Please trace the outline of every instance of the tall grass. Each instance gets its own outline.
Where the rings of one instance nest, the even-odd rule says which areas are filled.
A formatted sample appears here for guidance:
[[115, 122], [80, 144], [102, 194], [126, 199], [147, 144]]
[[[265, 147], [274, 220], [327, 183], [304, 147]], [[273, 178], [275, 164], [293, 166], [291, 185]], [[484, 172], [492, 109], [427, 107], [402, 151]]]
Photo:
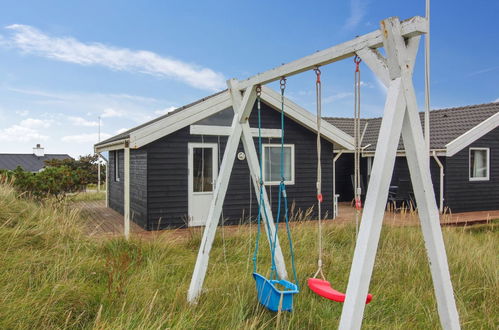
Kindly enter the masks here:
[[[292, 227], [302, 293], [296, 296], [294, 313], [271, 314], [257, 304], [253, 280], [251, 260], [256, 229], [254, 225], [220, 230], [213, 247], [203, 294], [197, 305], [189, 305], [185, 298], [201, 235], [200, 231], [193, 230], [191, 234], [177, 240], [148, 235], [148, 240], [136, 236], [128, 241], [118, 238], [87, 238], [80, 228], [82, 220], [77, 212], [64, 205], [37, 204], [18, 198], [10, 187], [0, 185], [0, 328], [11, 329], [43, 328], [148, 329], [208, 329], [229, 328], [238, 329], [283, 328], [336, 328], [342, 305], [325, 300], [311, 293], [306, 286], [306, 278], [316, 270], [316, 228], [309, 223], [300, 223]], [[439, 324], [433, 290], [420, 230], [414, 227], [399, 228], [385, 227], [383, 231], [370, 290], [375, 299], [366, 308], [364, 324], [365, 328], [394, 329], [420, 329], [437, 328]], [[463, 328], [475, 329], [496, 328], [499, 323], [498, 312], [499, 273], [497, 227], [490, 225], [478, 228], [445, 228], [444, 232], [454, 287]], [[327, 277], [340, 291], [345, 289], [354, 246], [355, 227], [331, 225], [325, 228], [325, 260]], [[265, 274], [269, 264], [268, 247], [263, 239], [258, 269]], [[285, 235], [281, 235], [283, 248], [286, 244]]]

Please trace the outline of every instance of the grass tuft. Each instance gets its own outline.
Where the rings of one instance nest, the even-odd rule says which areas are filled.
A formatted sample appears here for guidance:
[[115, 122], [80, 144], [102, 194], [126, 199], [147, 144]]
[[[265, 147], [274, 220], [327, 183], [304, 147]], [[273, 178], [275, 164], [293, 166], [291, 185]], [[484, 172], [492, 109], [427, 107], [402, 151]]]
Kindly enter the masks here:
[[[342, 305], [325, 300], [311, 293], [306, 286], [306, 278], [316, 271], [317, 229], [309, 222], [300, 222], [292, 227], [301, 292], [296, 298], [293, 313], [272, 314], [256, 303], [251, 261], [256, 227], [252, 225], [226, 231], [220, 230], [213, 246], [203, 294], [197, 305], [191, 307], [186, 301], [186, 295], [202, 232], [198, 229], [191, 229], [186, 240], [166, 240], [158, 234], [147, 240], [135, 237], [127, 241], [121, 238], [88, 238], [80, 226], [83, 220], [77, 212], [66, 205], [37, 204], [21, 198], [8, 186], [0, 184], [0, 329], [57, 328], [113, 329], [218, 328], [250, 329], [273, 328], [283, 329], [296, 328], [335, 328], [339, 320]], [[416, 227], [385, 227], [382, 232], [370, 291], [374, 296], [372, 303], [366, 306], [364, 328], [417, 329], [438, 328], [439, 322], [421, 231]], [[448, 227], [443, 229], [457, 302], [463, 328], [474, 329], [497, 328], [499, 317], [496, 309], [499, 303], [499, 275], [497, 222], [477, 227]], [[326, 275], [337, 290], [345, 289], [354, 248], [355, 228], [349, 225], [325, 226], [324, 235]], [[267, 242], [262, 238], [259, 259], [259, 271], [266, 274], [270, 261]], [[284, 230], [281, 236], [283, 249], [287, 252], [287, 241]]]

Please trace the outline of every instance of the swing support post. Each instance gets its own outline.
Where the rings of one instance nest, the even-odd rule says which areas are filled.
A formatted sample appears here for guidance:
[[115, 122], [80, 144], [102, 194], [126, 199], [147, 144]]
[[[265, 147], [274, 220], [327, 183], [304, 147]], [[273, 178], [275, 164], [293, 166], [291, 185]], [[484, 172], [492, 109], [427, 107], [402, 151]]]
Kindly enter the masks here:
[[387, 56], [383, 57], [375, 50], [367, 49], [357, 52], [388, 88], [387, 97], [369, 185], [366, 198], [366, 202], [358, 236], [343, 309], [339, 329], [360, 329], [365, 306], [363, 297], [367, 294], [375, 259], [390, 182], [393, 171], [399, 139], [402, 134], [412, 182], [415, 192], [419, 215], [432, 275], [441, 324], [444, 329], [460, 329], [459, 318], [456, 307], [439, 219], [439, 214], [434, 195], [423, 131], [419, 117], [412, 77], [412, 73], [420, 37], [413, 37], [405, 40], [401, 32], [400, 21], [396, 18], [390, 18], [381, 22], [384, 46]]
[[[428, 21], [422, 17], [414, 17], [402, 22], [395, 16], [382, 21], [380, 29], [327, 49], [240, 81], [232, 80], [228, 82], [232, 98], [234, 117], [208, 216], [188, 295], [188, 302], [194, 303], [201, 292], [211, 250], [239, 141], [242, 139], [256, 193], [259, 194], [258, 176], [259, 164], [248, 122], [255, 100], [255, 86], [262, 85], [344, 59], [358, 55], [388, 88], [387, 97], [371, 175], [357, 240], [339, 329], [360, 329], [381, 230], [382, 223], [400, 135], [403, 139], [412, 182], [414, 190], [433, 282], [441, 324], [444, 329], [460, 329], [459, 320], [450, 277], [447, 260], [430, 173], [428, 154], [419, 115], [412, 78], [414, 64], [421, 35], [428, 32]], [[280, 246], [276, 244], [277, 273], [283, 278], [287, 276]], [[265, 192], [264, 206], [271, 215], [270, 206]], [[379, 46], [385, 48], [386, 57], [378, 51]], [[272, 233], [273, 221], [269, 221]]]
[[[258, 158], [248, 120], [256, 98], [255, 86], [246, 89], [242, 97], [239, 89], [235, 88], [237, 85], [237, 80], [230, 80], [227, 82], [232, 98], [234, 116], [229, 137], [222, 161], [220, 172], [217, 178], [214, 193], [214, 197], [212, 201], [196, 262], [188, 293], [188, 301], [194, 303], [200, 295], [207, 269], [209, 259], [209, 255], [215, 236], [229, 182], [231, 172], [239, 143], [242, 140], [246, 157], [250, 171], [255, 193], [258, 201], [260, 194], [259, 175], [260, 169]], [[263, 227], [270, 230], [266, 231], [269, 242], [275, 237], [275, 227], [269, 200], [264, 186], [263, 189], [263, 206], [266, 210], [267, 217], [263, 217], [263, 221], [268, 223]], [[277, 274], [283, 279], [287, 279], [287, 273], [281, 248], [278, 240], [276, 236], [275, 249], [275, 261]]]

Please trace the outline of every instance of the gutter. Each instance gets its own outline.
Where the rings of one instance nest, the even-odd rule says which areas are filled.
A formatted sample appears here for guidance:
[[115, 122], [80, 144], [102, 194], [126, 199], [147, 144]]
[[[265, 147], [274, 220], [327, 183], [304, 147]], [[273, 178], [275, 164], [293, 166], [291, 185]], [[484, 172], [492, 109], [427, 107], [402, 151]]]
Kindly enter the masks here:
[[440, 169], [440, 183], [439, 205], [439, 209], [441, 215], [443, 212], [444, 191], [444, 168], [442, 162], [438, 159], [437, 154], [435, 150], [434, 149], [432, 155], [438, 165]]
[[99, 153], [105, 151], [124, 149], [128, 144], [129, 138], [119, 140], [110, 142], [103, 144], [98, 144], [94, 145], [94, 149], [95, 153]]
[[336, 196], [336, 162], [344, 152], [344, 150], [340, 150], [337, 155], [333, 158], [333, 219], [335, 219], [337, 215], [338, 211], [337, 213], [338, 208]]

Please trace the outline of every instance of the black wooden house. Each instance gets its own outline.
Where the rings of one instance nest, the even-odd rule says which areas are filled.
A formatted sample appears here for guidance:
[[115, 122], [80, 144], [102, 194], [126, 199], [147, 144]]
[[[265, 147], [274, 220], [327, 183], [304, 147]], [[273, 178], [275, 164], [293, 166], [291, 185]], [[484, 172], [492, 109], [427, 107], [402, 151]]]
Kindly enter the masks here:
[[[165, 115], [94, 145], [97, 152], [109, 151], [108, 191], [107, 202], [109, 207], [123, 214], [142, 227], [149, 230], [176, 227], [204, 225], [213, 195], [214, 186], [223, 155], [234, 113], [229, 91], [223, 91], [172, 111]], [[284, 168], [288, 194], [293, 214], [310, 209], [314, 215], [316, 200], [316, 117], [291, 101], [286, 100]], [[273, 209], [277, 208], [278, 173], [280, 156], [280, 95], [268, 88], [263, 88], [262, 95], [263, 177]], [[223, 218], [226, 223], [237, 223], [255, 217], [257, 213], [257, 198], [253, 189], [249, 169], [241, 143], [233, 167], [223, 208]], [[322, 124], [322, 160], [324, 207], [323, 212], [333, 215], [333, 191], [332, 162], [334, 149], [353, 150], [353, 138], [324, 120]], [[249, 119], [255, 144], [257, 144], [257, 112], [255, 108]]]
[[[430, 167], [436, 200], [442, 211], [461, 212], [491, 210], [499, 210], [499, 102], [484, 104], [430, 111]], [[371, 168], [382, 118], [362, 119], [361, 125], [364, 136], [362, 142], [363, 147], [361, 169], [365, 194], [368, 185]], [[349, 201], [353, 198], [353, 190], [351, 180], [353, 173], [353, 156], [349, 150], [342, 150], [336, 149], [334, 154], [342, 153], [335, 162], [336, 184], [336, 194], [340, 195], [340, 200]], [[391, 184], [394, 188], [401, 186], [401, 182], [410, 182], [410, 177], [404, 150], [403, 142], [400, 141]], [[348, 134], [353, 134], [353, 120], [349, 118], [323, 118]], [[420, 113], [422, 123], [424, 114]]]

